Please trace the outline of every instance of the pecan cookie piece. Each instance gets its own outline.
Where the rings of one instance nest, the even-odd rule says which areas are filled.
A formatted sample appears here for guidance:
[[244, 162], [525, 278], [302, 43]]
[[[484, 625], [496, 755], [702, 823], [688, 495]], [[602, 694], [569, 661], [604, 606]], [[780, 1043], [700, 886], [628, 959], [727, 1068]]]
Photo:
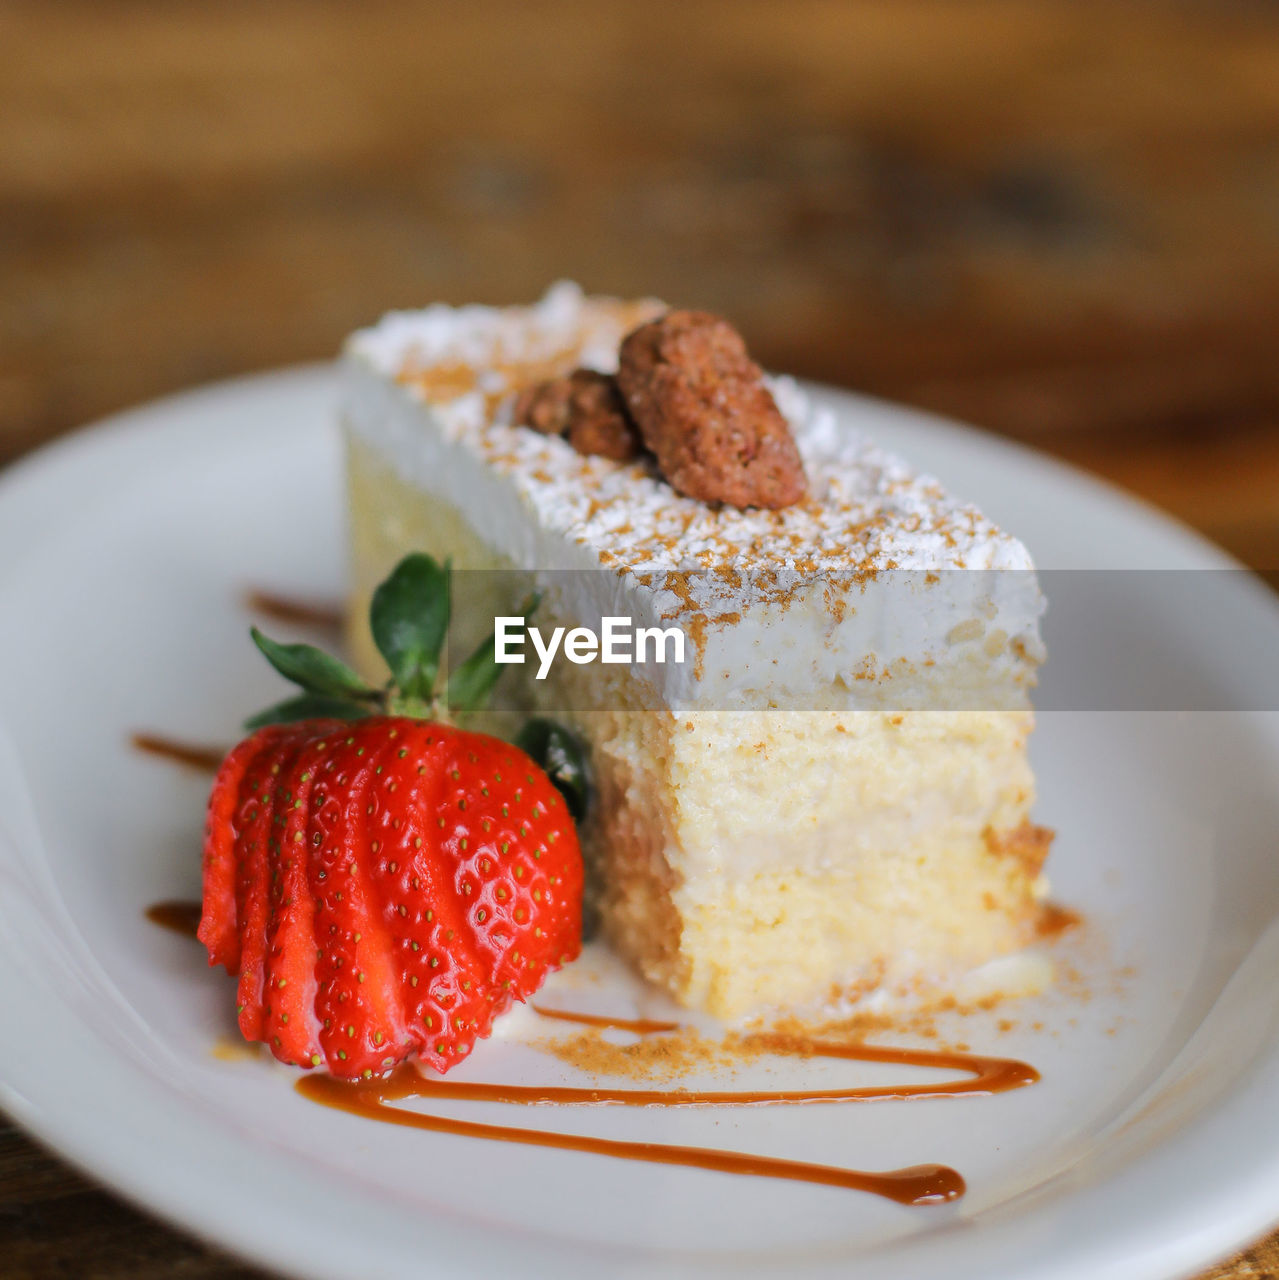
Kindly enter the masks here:
[[634, 329], [621, 344], [617, 379], [625, 404], [666, 480], [678, 491], [690, 497], [740, 507], [783, 508], [802, 500], [807, 488], [802, 462], [787, 422], [765, 384], [760, 368], [750, 359], [742, 337], [725, 320], [707, 313], [679, 310]]
[[546, 434], [563, 435], [577, 452], [622, 461], [633, 459], [644, 450], [635, 426], [628, 417], [615, 380], [607, 375], [579, 368], [567, 376], [553, 379], [525, 388], [517, 399], [514, 410], [515, 422]]
[[515, 423], [547, 435], [561, 435], [567, 430], [569, 421], [571, 385], [569, 377], [558, 377], [526, 386], [519, 392], [514, 405], [513, 416]]
[[570, 410], [566, 439], [581, 454], [602, 456], [619, 461], [626, 461], [638, 456], [644, 448], [636, 426], [627, 415], [620, 391], [614, 378], [587, 369], [578, 369], [571, 374]]

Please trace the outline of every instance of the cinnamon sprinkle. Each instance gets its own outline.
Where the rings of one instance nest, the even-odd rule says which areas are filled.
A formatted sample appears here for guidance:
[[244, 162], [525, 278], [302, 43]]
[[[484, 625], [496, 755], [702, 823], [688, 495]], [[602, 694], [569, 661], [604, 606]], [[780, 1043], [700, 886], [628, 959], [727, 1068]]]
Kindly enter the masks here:
[[642, 1036], [628, 1043], [619, 1043], [598, 1028], [586, 1028], [573, 1036], [544, 1038], [533, 1042], [534, 1047], [587, 1074], [666, 1083], [699, 1071], [725, 1069], [731, 1072], [742, 1063], [742, 1055], [729, 1042], [710, 1039], [693, 1029], [685, 1027], [673, 1032]]

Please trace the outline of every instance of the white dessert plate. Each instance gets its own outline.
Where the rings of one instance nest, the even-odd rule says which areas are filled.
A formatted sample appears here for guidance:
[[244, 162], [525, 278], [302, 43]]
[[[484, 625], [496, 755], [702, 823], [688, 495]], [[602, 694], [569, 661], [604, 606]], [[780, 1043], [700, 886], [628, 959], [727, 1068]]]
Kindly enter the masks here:
[[[1036, 816], [1061, 832], [1049, 867], [1058, 898], [1084, 912], [1088, 928], [1056, 951], [1063, 980], [1052, 993], [942, 1024], [942, 1036], [1036, 1065], [1041, 1083], [1003, 1096], [777, 1109], [508, 1108], [494, 1103], [450, 1104], [455, 1117], [625, 1139], [721, 1148], [872, 1170], [939, 1161], [963, 1172], [969, 1193], [951, 1205], [910, 1208], [854, 1191], [503, 1144], [385, 1125], [318, 1107], [292, 1090], [293, 1072], [264, 1058], [228, 1053], [233, 987], [196, 944], [145, 921], [148, 903], [199, 895], [198, 846], [207, 778], [129, 749], [131, 730], [229, 743], [243, 714], [280, 694], [280, 685], [246, 641], [246, 587], [336, 599], [343, 585], [341, 462], [331, 370], [309, 369], [230, 383], [143, 408], [49, 448], [0, 477], [0, 1105], [39, 1138], [126, 1196], [243, 1256], [296, 1275], [819, 1276], [1140, 1280], [1196, 1270], [1279, 1219], [1279, 928], [1279, 714], [1257, 691], [1257, 664], [1279, 654], [1279, 608], [1265, 589], [1242, 574], [1217, 574], [1209, 610], [1190, 573], [1232, 567], [1217, 550], [1132, 500], [1031, 452], [940, 421], [848, 395], [820, 391], [846, 420], [939, 476], [1025, 540], [1045, 567], [1176, 571], [1187, 575], [1184, 609], [1151, 605], [1139, 571], [1095, 597], [1095, 616], [1054, 637], [1060, 672], [1032, 748], [1042, 791]], [[573, 1069], [527, 1042], [554, 1029], [521, 1009], [458, 1072], [503, 1082], [576, 1080]], [[1082, 683], [1138, 650], [1141, 670], [1174, 669], [1196, 711], [1103, 705]], [[545, 1003], [623, 1013], [657, 1004], [598, 953], [553, 979]], [[938, 1078], [914, 1069], [776, 1059], [741, 1068], [778, 1087]]]

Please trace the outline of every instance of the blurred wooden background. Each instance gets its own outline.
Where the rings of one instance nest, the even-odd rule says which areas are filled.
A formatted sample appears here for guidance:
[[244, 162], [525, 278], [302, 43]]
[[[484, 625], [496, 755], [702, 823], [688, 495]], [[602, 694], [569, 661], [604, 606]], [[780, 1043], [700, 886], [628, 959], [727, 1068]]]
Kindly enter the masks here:
[[953, 413], [1092, 467], [1170, 507], [1257, 567], [1279, 568], [1279, 12], [1269, 4], [886, 0], [871, 4], [813, 0], [650, 0], [646, 3], [222, 3], [4, 3], [0, 20], [0, 461], [105, 412], [210, 378], [330, 355], [346, 332], [388, 308], [444, 299], [528, 300], [555, 276], [570, 275], [601, 291], [654, 292], [736, 317], [766, 363]]
[[[1029, 442], [1102, 473], [1167, 507], [1279, 582], [1279, 12], [1274, 4], [1050, 0], [651, 0], [643, 5], [572, 0], [338, 3], [48, 0], [0, 7], [0, 463], [101, 414], [193, 383], [332, 354], [346, 332], [390, 308], [434, 300], [526, 301], [559, 275], [607, 292], [650, 292], [733, 316], [766, 364], [941, 410]], [[242, 1275], [237, 1267], [118, 1206], [11, 1133], [0, 1135], [0, 1268], [6, 1276]], [[1234, 1265], [1231, 1276], [1272, 1276], [1273, 1248]]]

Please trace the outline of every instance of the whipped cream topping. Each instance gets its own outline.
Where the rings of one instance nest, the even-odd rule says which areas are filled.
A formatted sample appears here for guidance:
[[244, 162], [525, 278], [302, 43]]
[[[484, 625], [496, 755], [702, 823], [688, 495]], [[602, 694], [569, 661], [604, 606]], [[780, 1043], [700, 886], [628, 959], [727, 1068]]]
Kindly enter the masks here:
[[[612, 373], [624, 333], [664, 309], [659, 302], [587, 297], [573, 284], [560, 283], [530, 307], [436, 307], [392, 314], [347, 341], [344, 419], [409, 481], [456, 504], [491, 545], [519, 567], [543, 569], [604, 569], [619, 580], [607, 600], [570, 602], [584, 625], [615, 608], [620, 590], [639, 623], [674, 618], [692, 632], [699, 649], [696, 683], [712, 673], [733, 683], [762, 678], [759, 635], [736, 624], [760, 608], [812, 613], [826, 656], [805, 679], [829, 680], [857, 666], [878, 679], [894, 661], [936, 662], [959, 646], [989, 645], [991, 633], [1017, 643], [1003, 655], [986, 650], [1000, 668], [1032, 666], [1041, 656], [1037, 622], [1043, 606], [1032, 572], [973, 575], [973, 590], [955, 590], [956, 570], [1033, 570], [1028, 550], [970, 505], [952, 498], [937, 481], [876, 446], [785, 376], [769, 379], [774, 396], [792, 428], [810, 484], [807, 500], [776, 512], [713, 506], [674, 492], [647, 458], [625, 463], [580, 455], [567, 442], [511, 423], [511, 407], [519, 386], [582, 366]], [[909, 570], [911, 608], [876, 601], [867, 584], [891, 570]], [[949, 589], [924, 593], [919, 584], [936, 573]], [[835, 625], [856, 612], [860, 626]]]
[[[940, 484], [836, 422], [830, 410], [815, 408], [790, 378], [770, 378], [771, 388], [796, 437], [812, 487], [810, 500], [779, 512], [716, 507], [675, 493], [645, 461], [625, 464], [581, 456], [566, 443], [511, 424], [511, 393], [532, 368], [549, 376], [580, 365], [604, 372], [616, 371], [619, 341], [631, 327], [663, 309], [660, 303], [587, 298], [575, 284], [559, 283], [532, 307], [433, 306], [417, 312], [395, 312], [349, 339], [347, 354], [416, 391], [450, 439], [469, 439], [491, 464], [512, 474], [539, 520], [592, 545], [604, 565], [642, 570], [709, 570], [728, 562], [744, 574], [761, 567], [804, 571], [1032, 567], [1027, 550], [971, 506], [952, 499]], [[455, 379], [458, 366], [475, 374], [469, 390]], [[448, 372], [433, 386], [433, 370]]]

